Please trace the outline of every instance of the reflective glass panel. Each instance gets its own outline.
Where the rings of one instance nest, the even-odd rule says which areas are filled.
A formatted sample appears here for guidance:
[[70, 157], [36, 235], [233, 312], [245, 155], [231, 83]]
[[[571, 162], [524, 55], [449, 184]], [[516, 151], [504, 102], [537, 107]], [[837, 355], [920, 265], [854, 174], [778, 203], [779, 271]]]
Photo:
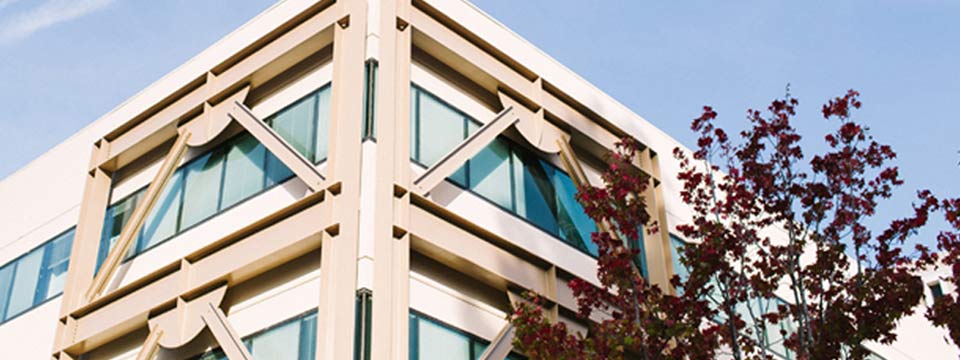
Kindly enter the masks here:
[[493, 202], [509, 210], [514, 210], [513, 205], [511, 163], [511, 159], [509, 147], [503, 139], [497, 139], [471, 159], [468, 165], [469, 169], [469, 186], [471, 190]]
[[43, 248], [41, 247], [32, 251], [25, 256], [17, 260], [14, 276], [14, 281], [9, 298], [9, 303], [7, 309], [7, 318], [14, 316], [30, 308], [34, 305], [34, 300], [42, 266], [43, 254]]
[[314, 162], [319, 162], [327, 159], [328, 153], [328, 148], [331, 113], [330, 105], [331, 97], [331, 89], [328, 85], [317, 93], [316, 108], [316, 122], [317, 126], [316, 137], [316, 145]]
[[13, 278], [15, 267], [15, 263], [10, 263], [0, 268], [0, 321], [3, 321], [7, 319], [5, 315], [11, 288], [13, 284]]
[[452, 331], [432, 322], [420, 320], [419, 323], [419, 356], [418, 360], [439, 360], [462, 359], [470, 359], [470, 339], [465, 335]]
[[217, 150], [194, 159], [181, 171], [184, 172], [184, 190], [182, 210], [180, 217], [180, 229], [186, 229], [215, 214], [218, 210], [225, 152], [221, 150]]
[[317, 109], [316, 102], [316, 94], [311, 94], [265, 120], [273, 129], [307, 159], [314, 160], [316, 147], [314, 139], [316, 138], [316, 127], [315, 118]]
[[421, 163], [429, 167], [449, 152], [463, 140], [464, 124], [464, 116], [431, 95], [421, 92], [419, 98], [418, 114], [417, 118], [419, 135], [418, 150], [415, 158]]
[[298, 359], [299, 353], [300, 326], [299, 322], [290, 322], [283, 325], [273, 328], [250, 339], [252, 346], [250, 347], [252, 356], [256, 359], [261, 360], [283, 360]]
[[45, 247], [45, 261], [42, 287], [38, 288], [37, 298], [37, 302], [41, 302], [51, 298], [61, 293], [65, 282], [69, 261], [70, 252], [74, 236], [74, 229], [62, 235], [47, 243]]
[[147, 217], [143, 226], [141, 238], [137, 248], [138, 252], [142, 251], [175, 234], [178, 230], [178, 218], [182, 195], [183, 184], [182, 177], [183, 171], [176, 171], [161, 192], [159, 197]]
[[264, 186], [266, 149], [251, 135], [242, 135], [233, 142], [228, 151], [224, 165], [225, 169], [223, 184], [223, 191], [221, 199], [221, 209], [225, 209], [262, 190]]

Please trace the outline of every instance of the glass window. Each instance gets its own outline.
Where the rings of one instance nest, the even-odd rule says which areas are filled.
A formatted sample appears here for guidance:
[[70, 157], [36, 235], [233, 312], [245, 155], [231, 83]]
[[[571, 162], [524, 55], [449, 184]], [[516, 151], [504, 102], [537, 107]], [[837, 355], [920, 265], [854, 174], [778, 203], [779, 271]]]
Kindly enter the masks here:
[[[263, 359], [270, 360], [307, 360], [315, 358], [316, 325], [316, 311], [311, 312], [283, 322], [277, 325], [244, 338], [243, 343], [254, 358], [259, 360]], [[217, 349], [201, 355], [196, 359], [203, 360], [226, 360], [226, 356], [221, 350]]]
[[429, 321], [420, 321], [418, 334], [419, 360], [471, 359], [471, 340], [466, 336], [449, 330]]
[[314, 160], [316, 147], [315, 143], [316, 133], [316, 126], [315, 122], [317, 107], [316, 101], [317, 99], [315, 92], [299, 100], [290, 106], [271, 116], [265, 120], [273, 129], [307, 159]]
[[[145, 191], [145, 188], [139, 190], [126, 198], [109, 207], [106, 212], [105, 221], [102, 232], [101, 242], [98, 253], [97, 268], [99, 267], [105, 258], [110, 248], [112, 248], [121, 233], [124, 226], [126, 225]], [[132, 257], [136, 250], [134, 245], [127, 254]]]
[[220, 208], [225, 209], [262, 190], [264, 186], [264, 173], [266, 150], [255, 138], [249, 135], [241, 135], [233, 142], [228, 150], [224, 164], [223, 188]]
[[7, 305], [9, 302], [10, 291], [13, 284], [13, 277], [16, 263], [8, 263], [8, 264], [0, 268], [0, 321], [3, 321], [7, 319], [6, 313]]
[[[463, 187], [526, 220], [550, 234], [592, 255], [597, 256], [597, 248], [590, 238], [596, 230], [595, 223], [585, 213], [575, 197], [577, 190], [569, 176], [551, 163], [540, 158], [535, 152], [511, 143], [506, 137], [499, 137], [447, 179]], [[481, 125], [413, 84], [411, 92], [411, 114], [412, 122], [411, 157], [421, 164], [429, 166], [478, 129]], [[638, 255], [638, 264], [645, 272], [645, 258]], [[462, 136], [458, 136], [458, 124], [463, 124]], [[642, 242], [633, 245], [643, 251]]]
[[65, 278], [75, 229], [70, 229], [18, 258], [0, 267], [0, 323], [10, 319], [62, 293]]
[[944, 295], [942, 287], [940, 282], [936, 280], [936, 282], [929, 284], [929, 289], [930, 287], [932, 297], [936, 300], [940, 298]]
[[45, 252], [42, 278], [40, 282], [41, 286], [38, 287], [35, 302], [40, 303], [57, 295], [62, 293], [68, 269], [70, 253], [74, 237], [74, 229], [71, 230], [59, 236], [53, 240], [47, 243], [44, 247]]
[[9, 299], [7, 310], [7, 318], [17, 315], [26, 310], [33, 307], [35, 295], [41, 272], [43, 256], [43, 248], [41, 247], [32, 251], [17, 261], [14, 276], [14, 280]]
[[262, 360], [282, 360], [297, 359], [299, 355], [300, 325], [298, 322], [290, 322], [274, 328], [250, 339], [251, 343], [250, 348], [251, 354], [255, 359]]
[[579, 246], [590, 254], [595, 256], [599, 255], [597, 245], [592, 241], [591, 234], [597, 231], [595, 222], [590, 218], [576, 198], [577, 189], [569, 175], [553, 168], [551, 179], [556, 190], [558, 214], [558, 222], [561, 238], [576, 246]]
[[182, 211], [180, 215], [180, 229], [188, 228], [216, 213], [219, 209], [221, 182], [223, 174], [223, 163], [225, 151], [219, 150], [201, 156], [193, 160], [181, 170], [184, 174], [184, 189]]
[[316, 123], [317, 128], [316, 135], [315, 162], [319, 162], [327, 159], [329, 146], [328, 145], [329, 139], [331, 111], [331, 95], [330, 86], [327, 86], [318, 91], [316, 104], [317, 108], [316, 112], [317, 116]]
[[496, 139], [468, 162], [469, 177], [468, 181], [470, 189], [476, 193], [509, 210], [514, 210], [513, 203], [510, 147], [502, 139]]
[[182, 171], [176, 171], [165, 186], [147, 217], [143, 226], [140, 241], [137, 247], [137, 252], [140, 252], [174, 235], [178, 230], [178, 215], [182, 198], [183, 180]]
[[417, 97], [416, 136], [421, 141], [418, 141], [414, 159], [427, 166], [431, 166], [460, 143], [463, 139], [465, 117], [457, 111], [431, 95], [420, 91]]
[[[243, 200], [292, 177], [293, 173], [249, 134], [242, 134], [193, 159], [174, 173], [146, 218], [137, 242], [128, 255], [132, 256], [153, 246]], [[327, 140], [329, 133], [330, 87], [325, 86], [265, 120], [283, 137], [308, 159], [325, 159], [327, 155]], [[117, 239], [145, 192], [145, 186], [133, 195], [114, 204], [107, 209], [97, 264], [98, 268]]]
[[552, 167], [544, 167], [540, 160], [531, 154], [524, 151], [514, 151], [513, 158], [515, 173], [513, 179], [517, 179], [516, 194], [516, 213], [536, 224], [543, 229], [555, 235], [559, 235], [557, 219], [558, 209], [556, 199], [556, 189], [551, 181]]
[[[410, 324], [409, 339], [409, 360], [474, 360], [480, 357], [489, 345], [489, 341], [446, 325], [411, 310], [409, 317]], [[512, 352], [506, 359], [511, 360], [520, 360], [524, 358]]]
[[689, 270], [681, 261], [681, 257], [686, 243], [675, 235], [670, 234], [671, 252], [672, 267], [675, 274], [685, 281], [689, 275]]

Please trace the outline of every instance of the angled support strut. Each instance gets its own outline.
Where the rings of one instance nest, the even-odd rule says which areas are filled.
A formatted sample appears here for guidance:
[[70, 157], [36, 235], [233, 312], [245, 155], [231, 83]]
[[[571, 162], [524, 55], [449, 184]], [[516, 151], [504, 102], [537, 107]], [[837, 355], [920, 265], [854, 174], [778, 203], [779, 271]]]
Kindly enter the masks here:
[[507, 129], [520, 121], [512, 106], [508, 106], [487, 123], [481, 127], [439, 160], [417, 179], [413, 182], [413, 186], [419, 194], [423, 195], [430, 191], [488, 145]]
[[105, 289], [109, 281], [114, 275], [122, 260], [123, 256], [127, 253], [140, 230], [149, 211], [153, 206], [185, 153], [187, 149], [187, 143], [192, 133], [188, 131], [180, 134], [165, 158], [158, 172], [148, 187], [142, 201], [138, 204], [126, 226], [123, 228], [115, 246], [109, 252], [100, 269], [97, 273], [91, 286], [85, 294], [87, 304], [99, 297]]
[[314, 164], [303, 156], [290, 144], [264, 122], [256, 117], [248, 107], [238, 101], [234, 101], [232, 108], [228, 111], [229, 116], [238, 123], [261, 143], [299, 178], [304, 181], [312, 192], [317, 192], [323, 189], [324, 178]]

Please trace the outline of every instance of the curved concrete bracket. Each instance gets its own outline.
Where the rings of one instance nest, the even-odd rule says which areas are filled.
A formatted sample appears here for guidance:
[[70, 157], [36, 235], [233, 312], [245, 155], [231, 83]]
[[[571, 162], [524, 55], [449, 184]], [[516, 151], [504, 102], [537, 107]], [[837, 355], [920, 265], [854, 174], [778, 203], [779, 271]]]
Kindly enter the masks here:
[[164, 348], [173, 349], [186, 345], [198, 335], [207, 326], [201, 315], [208, 311], [208, 303], [219, 307], [228, 286], [225, 285], [189, 301], [178, 297], [176, 307], [160, 314], [148, 320], [149, 328], [162, 330], [162, 335], [157, 343]]
[[561, 149], [557, 144], [558, 140], [566, 141], [566, 135], [563, 131], [547, 121], [544, 117], [544, 111], [542, 108], [535, 112], [530, 110], [512, 98], [501, 91], [498, 95], [501, 105], [505, 108], [513, 108], [519, 121], [516, 127], [519, 132], [530, 145], [543, 152], [553, 154], [559, 153]]
[[251, 87], [248, 84], [225, 99], [213, 106], [208, 102], [204, 102], [204, 109], [201, 115], [181, 127], [186, 128], [193, 134], [187, 144], [192, 147], [196, 147], [204, 145], [214, 139], [224, 131], [232, 121], [229, 112], [235, 102], [244, 103]]

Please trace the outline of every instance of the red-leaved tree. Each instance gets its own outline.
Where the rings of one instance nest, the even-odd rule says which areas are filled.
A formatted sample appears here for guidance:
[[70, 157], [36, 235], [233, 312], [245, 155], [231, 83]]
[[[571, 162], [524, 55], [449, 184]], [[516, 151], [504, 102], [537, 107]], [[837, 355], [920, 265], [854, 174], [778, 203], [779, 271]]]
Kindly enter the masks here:
[[[896, 321], [912, 313], [923, 297], [923, 285], [916, 272], [937, 257], [918, 245], [924, 263], [906, 253], [911, 237], [925, 224], [930, 212], [943, 207], [956, 223], [960, 202], [940, 202], [924, 191], [910, 214], [880, 230], [866, 227], [880, 202], [890, 197], [901, 182], [897, 168], [888, 164], [896, 156], [890, 147], [874, 141], [864, 126], [850, 119], [851, 112], [862, 105], [853, 90], [822, 107], [823, 118], [836, 124], [836, 130], [824, 137], [827, 151], [809, 158], [801, 151], [801, 137], [791, 123], [798, 101], [790, 96], [771, 102], [766, 115], [748, 110], [749, 127], [734, 140], [715, 124], [716, 112], [707, 106], [691, 127], [700, 135], [694, 152], [675, 149], [674, 154], [681, 164], [682, 199], [692, 211], [692, 221], [675, 227], [691, 242], [680, 251], [686, 275], [672, 278], [677, 295], [647, 283], [632, 261], [637, 251], [625, 245], [638, 241], [641, 226], [656, 230], [642, 195], [649, 184], [648, 177], [630, 164], [640, 144], [625, 138], [610, 156], [601, 187], [581, 188], [578, 196], [588, 215], [600, 225], [591, 239], [599, 246], [598, 287], [582, 280], [571, 281], [581, 317], [591, 324], [588, 334], [571, 334], [562, 323], [549, 322], [537, 302], [519, 305], [511, 320], [517, 329], [515, 345], [533, 359], [640, 358], [712, 358], [722, 351], [737, 359], [771, 358], [774, 354], [802, 359], [864, 358], [870, 354], [863, 344], [869, 341], [888, 343], [895, 340]], [[935, 322], [957, 329], [957, 298], [943, 300], [927, 314]], [[943, 233], [938, 243], [952, 245], [952, 260], [957, 258], [956, 234]], [[960, 266], [953, 260], [954, 280]]]

